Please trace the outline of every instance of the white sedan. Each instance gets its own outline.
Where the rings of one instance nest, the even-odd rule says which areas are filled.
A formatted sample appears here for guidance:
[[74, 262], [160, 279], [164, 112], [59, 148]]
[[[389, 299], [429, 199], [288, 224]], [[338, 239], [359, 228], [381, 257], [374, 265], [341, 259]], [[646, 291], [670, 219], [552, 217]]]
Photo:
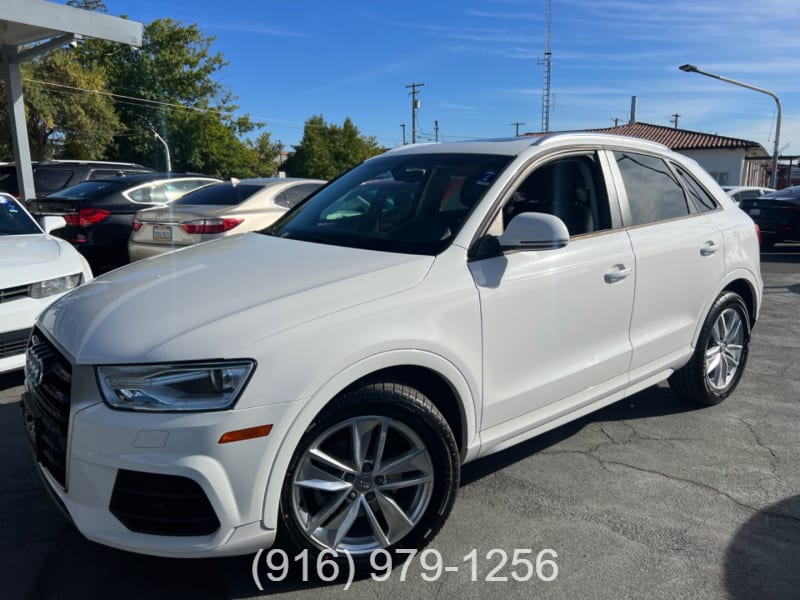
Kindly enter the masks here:
[[[88, 263], [68, 242], [48, 235], [20, 203], [8, 194], [0, 193], [0, 373], [22, 368], [25, 362], [25, 348], [36, 316], [51, 303], [82, 283], [92, 280], [92, 274]], [[63, 219], [48, 217], [46, 222], [49, 230], [63, 224]]]
[[28, 372], [41, 373], [42, 382], [27, 382], [23, 417], [39, 466], [49, 486], [82, 533], [94, 541], [135, 552], [177, 557], [241, 554], [269, 547], [277, 538], [297, 556], [337, 552], [368, 566], [370, 557], [426, 546], [443, 526], [458, 494], [461, 465], [518, 443], [668, 379], [675, 393], [704, 406], [721, 402], [733, 393], [743, 373], [763, 294], [755, 224], [697, 163], [658, 144], [621, 137], [574, 133], [537, 138], [405, 146], [369, 160], [338, 178], [265, 230], [226, 238], [126, 266], [84, 287], [43, 312], [31, 337]]

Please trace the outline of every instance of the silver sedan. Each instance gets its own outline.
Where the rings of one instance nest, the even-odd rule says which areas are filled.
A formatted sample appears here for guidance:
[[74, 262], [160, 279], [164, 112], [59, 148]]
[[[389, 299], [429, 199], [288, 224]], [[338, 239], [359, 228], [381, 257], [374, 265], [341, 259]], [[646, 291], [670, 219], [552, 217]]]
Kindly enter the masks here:
[[261, 229], [271, 224], [289, 209], [307, 197], [326, 182], [321, 180], [286, 178], [257, 178], [251, 179], [233, 180], [202, 188], [187, 194], [168, 206], [142, 210], [136, 213], [128, 246], [130, 262], [157, 255], [179, 248], [222, 237]]

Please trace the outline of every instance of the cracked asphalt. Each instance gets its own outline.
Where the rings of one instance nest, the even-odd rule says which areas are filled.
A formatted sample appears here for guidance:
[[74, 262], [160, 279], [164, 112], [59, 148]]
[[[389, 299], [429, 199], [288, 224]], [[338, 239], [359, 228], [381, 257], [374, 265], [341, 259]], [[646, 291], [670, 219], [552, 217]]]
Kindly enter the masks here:
[[[22, 389], [22, 374], [0, 375], [0, 579], [3, 599], [166, 598], [254, 598], [269, 594], [289, 598], [423, 598], [595, 598], [663, 598], [800, 599], [800, 256], [800, 244], [782, 244], [762, 256], [766, 298], [754, 333], [747, 371], [736, 393], [719, 406], [701, 409], [677, 399], [665, 385], [653, 388], [514, 448], [465, 466], [458, 500], [447, 524], [431, 545], [446, 566], [459, 567], [459, 571], [426, 571], [415, 558], [402, 582], [399, 568], [385, 582], [358, 579], [345, 592], [344, 583], [303, 582], [300, 572], [281, 582], [271, 582], [259, 571], [265, 591], [258, 591], [251, 574], [252, 556], [231, 559], [177, 560], [139, 556], [91, 544], [63, 519], [42, 488], [26, 446], [17, 402]], [[511, 571], [525, 579], [525, 568], [510, 565], [515, 549], [532, 549], [532, 560], [544, 548], [557, 552], [558, 575], [551, 581], [514, 581]], [[506, 551], [509, 561], [494, 574], [508, 581], [485, 581], [491, 569], [500, 565], [501, 553], [487, 554], [492, 548]], [[463, 558], [474, 548], [476, 582], [471, 581], [471, 560]], [[436, 553], [429, 552], [427, 566], [435, 566]], [[423, 572], [435, 581], [423, 581]]]

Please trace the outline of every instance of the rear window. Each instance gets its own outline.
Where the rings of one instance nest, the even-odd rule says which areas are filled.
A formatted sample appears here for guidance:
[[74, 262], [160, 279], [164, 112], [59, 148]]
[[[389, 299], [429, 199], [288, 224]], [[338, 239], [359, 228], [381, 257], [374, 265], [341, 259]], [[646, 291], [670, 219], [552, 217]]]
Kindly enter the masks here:
[[98, 180], [96, 181], [87, 181], [59, 191], [49, 195], [47, 199], [89, 199], [98, 197], [126, 188], [126, 184], [115, 182]]
[[796, 202], [800, 201], [800, 186], [792, 186], [794, 187], [787, 188], [764, 195], [762, 198], [767, 199], [784, 200], [792, 202]]
[[239, 184], [235, 186], [229, 182], [207, 186], [188, 193], [172, 204], [175, 205], [236, 205], [246, 200], [255, 193], [262, 189], [265, 186], [253, 184]]
[[48, 194], [63, 189], [69, 182], [74, 172], [70, 169], [52, 168], [38, 168], [34, 170], [34, 184], [37, 193]]

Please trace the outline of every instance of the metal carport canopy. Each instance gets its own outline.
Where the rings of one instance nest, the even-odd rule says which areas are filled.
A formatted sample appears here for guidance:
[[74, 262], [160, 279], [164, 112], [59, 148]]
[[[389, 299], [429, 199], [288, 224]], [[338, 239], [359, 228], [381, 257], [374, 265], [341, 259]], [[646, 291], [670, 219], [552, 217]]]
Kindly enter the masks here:
[[43, 53], [85, 37], [97, 38], [138, 47], [142, 42], [143, 25], [138, 22], [41, 0], [0, 0], [0, 73], [5, 84], [11, 128], [13, 150], [19, 184], [20, 197], [27, 201], [35, 198], [35, 194], [20, 71], [21, 63]]

